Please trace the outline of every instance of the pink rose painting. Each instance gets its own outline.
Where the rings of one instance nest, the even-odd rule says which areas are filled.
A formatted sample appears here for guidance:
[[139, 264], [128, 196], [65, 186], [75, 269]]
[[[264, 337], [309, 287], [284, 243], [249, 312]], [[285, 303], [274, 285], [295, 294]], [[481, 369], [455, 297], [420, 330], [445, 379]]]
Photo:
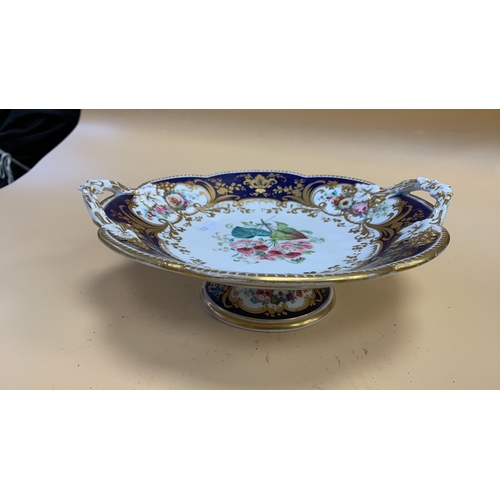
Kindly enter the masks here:
[[165, 192], [156, 186], [150, 186], [140, 200], [144, 205], [142, 214], [149, 220], [158, 222], [168, 220], [170, 216], [174, 213], [185, 210], [196, 201], [198, 194], [194, 191], [180, 189], [176, 191]]
[[365, 214], [368, 210], [368, 203], [364, 202], [359, 202], [361, 203], [357, 203], [352, 206], [352, 212], [357, 215], [361, 215]]

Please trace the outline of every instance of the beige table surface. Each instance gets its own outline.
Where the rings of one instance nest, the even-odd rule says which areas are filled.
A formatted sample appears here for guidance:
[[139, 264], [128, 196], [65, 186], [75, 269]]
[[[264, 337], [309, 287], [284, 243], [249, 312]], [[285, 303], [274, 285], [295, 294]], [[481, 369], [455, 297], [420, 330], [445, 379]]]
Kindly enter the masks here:
[[[500, 112], [489, 111], [136, 111], [83, 111], [80, 124], [72, 135], [20, 180], [0, 191], [1, 234], [0, 246], [0, 389], [500, 389], [500, 266], [499, 262]], [[113, 179], [132, 187], [151, 179], [169, 175], [263, 168], [293, 171], [305, 174], [335, 174], [367, 179], [385, 187], [419, 175], [450, 184], [455, 192], [445, 224], [451, 235], [451, 245], [440, 257], [421, 267], [382, 279], [336, 285], [337, 303], [332, 314], [318, 325], [293, 333], [270, 334], [239, 330], [216, 321], [205, 312], [198, 298], [200, 280], [143, 266], [114, 253], [101, 244], [76, 186], [89, 179]]]

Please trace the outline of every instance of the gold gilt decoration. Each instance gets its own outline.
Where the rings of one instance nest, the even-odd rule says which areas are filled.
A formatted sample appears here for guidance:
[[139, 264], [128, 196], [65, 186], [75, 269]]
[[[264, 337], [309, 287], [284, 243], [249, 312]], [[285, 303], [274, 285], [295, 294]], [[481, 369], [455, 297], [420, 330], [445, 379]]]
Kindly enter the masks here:
[[203, 183], [208, 188], [212, 195], [212, 201], [216, 200], [215, 199], [215, 193], [220, 196], [232, 196], [238, 194], [236, 193], [245, 189], [241, 183], [234, 182], [227, 184], [220, 178], [215, 179], [209, 179], [213, 187], [204, 180], [196, 180], [195, 183]]
[[303, 198], [303, 193], [304, 189], [305, 179], [298, 179], [300, 180], [295, 179], [293, 185], [283, 186], [278, 186], [273, 189], [273, 194], [280, 194], [284, 193], [289, 196], [299, 199]]
[[286, 179], [285, 177], [278, 174], [270, 174], [265, 177], [263, 175], [259, 174], [255, 176], [249, 174], [245, 176], [244, 185], [247, 185], [251, 188], [255, 190], [255, 192], [250, 194], [253, 196], [262, 196], [267, 197], [271, 194], [268, 191], [272, 186], [278, 183], [277, 177], [280, 178]]
[[422, 221], [418, 221], [406, 227], [401, 231], [396, 239], [391, 243], [391, 248], [395, 248], [403, 245], [408, 248], [414, 249], [418, 247], [428, 245], [434, 242], [440, 234], [440, 227], [430, 223], [426, 220]]

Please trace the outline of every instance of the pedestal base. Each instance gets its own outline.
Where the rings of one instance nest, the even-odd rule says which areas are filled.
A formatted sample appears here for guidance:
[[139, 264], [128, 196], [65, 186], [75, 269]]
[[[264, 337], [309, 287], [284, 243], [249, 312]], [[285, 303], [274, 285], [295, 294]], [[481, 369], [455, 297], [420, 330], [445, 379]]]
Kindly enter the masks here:
[[261, 289], [229, 286], [206, 281], [203, 285], [201, 292], [201, 300], [206, 310], [215, 318], [229, 325], [248, 330], [271, 332], [291, 331], [311, 326], [325, 318], [333, 308], [335, 301], [335, 293], [333, 288], [286, 290]]

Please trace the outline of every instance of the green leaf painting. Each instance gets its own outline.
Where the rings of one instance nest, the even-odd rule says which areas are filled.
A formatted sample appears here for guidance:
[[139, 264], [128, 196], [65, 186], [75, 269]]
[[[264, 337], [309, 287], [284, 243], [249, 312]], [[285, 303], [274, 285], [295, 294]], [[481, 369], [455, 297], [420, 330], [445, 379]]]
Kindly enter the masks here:
[[272, 223], [261, 220], [260, 224], [244, 222], [243, 223], [246, 227], [237, 226], [232, 230], [231, 235], [236, 238], [241, 238], [250, 239], [257, 236], [269, 237], [271, 240], [280, 241], [306, 239], [310, 238], [305, 233], [312, 234], [308, 231], [301, 232], [285, 223], [281, 222]]

